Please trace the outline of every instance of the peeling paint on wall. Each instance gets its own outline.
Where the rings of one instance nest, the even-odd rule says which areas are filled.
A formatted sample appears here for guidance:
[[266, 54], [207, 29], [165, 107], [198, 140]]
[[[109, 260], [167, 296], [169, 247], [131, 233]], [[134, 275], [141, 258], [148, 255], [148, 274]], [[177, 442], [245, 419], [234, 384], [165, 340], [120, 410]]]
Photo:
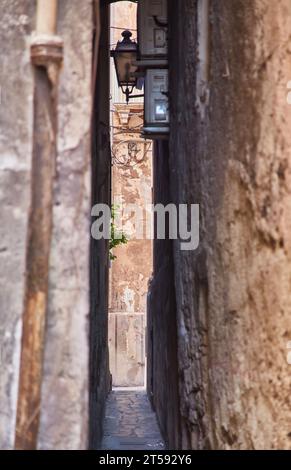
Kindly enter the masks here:
[[[110, 365], [114, 386], [143, 386], [145, 382], [145, 337], [146, 315], [146, 299], [149, 279], [152, 271], [152, 240], [130, 238], [135, 234], [135, 218], [130, 210], [126, 210], [127, 205], [134, 204], [138, 206], [142, 214], [146, 218], [145, 205], [151, 203], [152, 193], [152, 159], [151, 144], [142, 140], [138, 133], [143, 122], [139, 117], [143, 111], [142, 104], [131, 104], [114, 106], [113, 122], [115, 129], [113, 144], [113, 170], [112, 195], [115, 207], [126, 208], [121, 217], [124, 231], [129, 240], [127, 244], [116, 248], [114, 252], [117, 258], [112, 263], [110, 271], [109, 339]], [[136, 143], [136, 159], [130, 155], [129, 143]], [[124, 115], [127, 115], [127, 125], [124, 124]], [[135, 128], [135, 132], [129, 131]]]

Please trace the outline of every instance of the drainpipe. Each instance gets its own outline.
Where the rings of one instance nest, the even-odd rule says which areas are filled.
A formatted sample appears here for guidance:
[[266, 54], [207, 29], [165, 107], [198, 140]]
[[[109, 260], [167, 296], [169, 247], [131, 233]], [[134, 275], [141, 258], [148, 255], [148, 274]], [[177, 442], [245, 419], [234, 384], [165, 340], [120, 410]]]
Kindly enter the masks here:
[[37, 445], [41, 402], [41, 392], [45, 330], [48, 296], [49, 258], [50, 252], [52, 227], [53, 183], [55, 171], [57, 128], [57, 107], [56, 102], [58, 77], [63, 55], [63, 46], [61, 38], [56, 35], [57, 11], [57, 0], [37, 0], [37, 29], [31, 40], [31, 60], [34, 70], [33, 125], [33, 148], [31, 178], [31, 200], [26, 251], [26, 269], [25, 292], [22, 321], [22, 337], [16, 426], [15, 443], [15, 449], [36, 449]]
[[37, 34], [55, 35], [56, 31], [57, 15], [57, 0], [50, 0], [49, 2], [46, 0], [37, 0], [37, 15], [36, 30]]

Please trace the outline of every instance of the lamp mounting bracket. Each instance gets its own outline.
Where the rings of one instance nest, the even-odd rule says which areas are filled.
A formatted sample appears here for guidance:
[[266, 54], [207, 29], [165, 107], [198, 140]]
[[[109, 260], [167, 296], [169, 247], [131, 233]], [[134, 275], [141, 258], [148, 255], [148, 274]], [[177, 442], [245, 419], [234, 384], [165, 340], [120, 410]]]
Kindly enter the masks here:
[[166, 28], [168, 27], [168, 23], [163, 22], [159, 20], [158, 16], [154, 15], [153, 18], [154, 20], [156, 25], [160, 27]]

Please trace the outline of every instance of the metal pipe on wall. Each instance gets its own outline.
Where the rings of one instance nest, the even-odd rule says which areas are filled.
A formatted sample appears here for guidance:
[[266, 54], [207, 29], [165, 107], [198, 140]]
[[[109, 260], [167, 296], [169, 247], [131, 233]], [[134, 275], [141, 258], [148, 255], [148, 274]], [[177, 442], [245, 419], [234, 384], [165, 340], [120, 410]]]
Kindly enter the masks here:
[[56, 33], [57, 15], [58, 0], [37, 0], [37, 9], [36, 30], [37, 34], [44, 34], [53, 35]]
[[38, 0], [37, 7], [37, 34], [32, 38], [31, 49], [31, 61], [35, 67], [34, 74], [35, 84], [33, 102], [33, 145], [31, 191], [31, 202], [26, 253], [26, 273], [25, 296], [22, 320], [22, 337], [15, 442], [15, 449], [37, 449], [39, 423], [41, 408], [41, 391], [43, 372], [43, 362], [48, 295], [49, 263], [51, 245], [53, 194], [53, 185], [55, 170], [57, 131], [57, 113], [56, 94], [58, 72], [62, 57], [62, 39], [55, 35], [57, 19], [57, 0]]

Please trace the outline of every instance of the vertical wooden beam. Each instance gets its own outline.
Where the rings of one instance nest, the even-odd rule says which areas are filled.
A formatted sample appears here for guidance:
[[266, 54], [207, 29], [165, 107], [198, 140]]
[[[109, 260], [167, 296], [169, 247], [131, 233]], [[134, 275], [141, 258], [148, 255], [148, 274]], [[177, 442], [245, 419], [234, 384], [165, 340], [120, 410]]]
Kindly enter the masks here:
[[48, 8], [44, 9], [48, 2], [42, 0], [38, 2], [38, 14], [43, 17], [37, 19], [38, 33], [49, 35], [45, 38], [36, 37], [31, 49], [32, 60], [35, 65], [33, 148], [31, 188], [31, 203], [28, 232], [26, 263], [26, 286], [23, 316], [22, 345], [21, 354], [15, 444], [15, 449], [36, 449], [40, 415], [42, 372], [44, 345], [45, 328], [48, 294], [49, 261], [52, 226], [53, 184], [56, 154], [57, 114], [56, 102], [57, 74], [62, 48], [60, 39], [53, 35], [56, 23], [56, 2], [51, 0], [49, 3], [52, 9]]

